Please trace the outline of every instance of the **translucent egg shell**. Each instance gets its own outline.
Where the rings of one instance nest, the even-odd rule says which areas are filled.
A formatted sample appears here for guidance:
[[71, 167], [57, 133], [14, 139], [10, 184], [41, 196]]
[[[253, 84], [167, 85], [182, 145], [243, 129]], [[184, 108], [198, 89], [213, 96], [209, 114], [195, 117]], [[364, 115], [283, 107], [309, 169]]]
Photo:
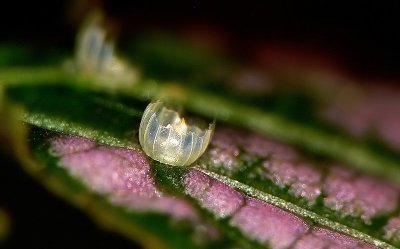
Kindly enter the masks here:
[[116, 55], [114, 41], [109, 39], [105, 25], [105, 21], [102, 14], [98, 12], [93, 12], [91, 16], [90, 14], [82, 27], [77, 37], [75, 48], [75, 55], [73, 61], [70, 61], [66, 64], [67, 68], [73, 72], [77, 72], [89, 78], [93, 79], [93, 81], [104, 86], [108, 86], [112, 88], [116, 86], [128, 86], [138, 81], [139, 75], [137, 69], [121, 58]]
[[192, 164], [195, 161], [204, 153], [211, 139], [214, 128], [214, 124], [210, 124], [208, 129], [200, 129], [199, 127], [192, 125], [187, 125], [184, 119], [180, 117], [178, 113], [165, 107], [163, 103], [158, 101], [148, 105], [142, 117], [139, 130], [139, 141], [145, 153], [153, 159], [166, 164], [177, 166], [184, 166]]

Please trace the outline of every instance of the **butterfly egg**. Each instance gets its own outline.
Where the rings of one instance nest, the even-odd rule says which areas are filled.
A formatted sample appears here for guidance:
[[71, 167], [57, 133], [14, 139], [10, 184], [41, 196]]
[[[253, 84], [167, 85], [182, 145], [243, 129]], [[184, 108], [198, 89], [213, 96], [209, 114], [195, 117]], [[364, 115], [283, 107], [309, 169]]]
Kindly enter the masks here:
[[166, 108], [162, 102], [158, 101], [148, 105], [143, 114], [139, 130], [139, 141], [145, 153], [153, 159], [166, 164], [177, 166], [184, 166], [192, 164], [195, 161], [204, 153], [211, 139], [215, 125], [211, 123], [207, 129], [201, 129], [194, 125], [188, 125], [183, 118], [182, 119], [176, 111]]
[[74, 59], [66, 65], [70, 71], [79, 73], [83, 76], [91, 79], [97, 84], [110, 88], [130, 86], [138, 82], [140, 75], [139, 70], [122, 58], [117, 55], [113, 39], [109, 39], [105, 21], [101, 12], [94, 12], [88, 18], [78, 34], [76, 41]]

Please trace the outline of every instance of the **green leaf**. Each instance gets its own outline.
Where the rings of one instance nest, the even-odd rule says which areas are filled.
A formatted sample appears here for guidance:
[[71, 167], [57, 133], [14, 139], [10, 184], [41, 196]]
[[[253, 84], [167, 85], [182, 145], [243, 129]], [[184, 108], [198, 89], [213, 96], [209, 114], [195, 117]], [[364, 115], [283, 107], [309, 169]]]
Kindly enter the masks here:
[[[394, 248], [400, 245], [398, 239], [387, 232], [389, 224], [398, 214], [398, 200], [387, 201], [394, 207], [375, 207], [373, 203], [364, 204], [364, 196], [357, 196], [350, 204], [357, 208], [349, 210], [329, 204], [329, 197], [335, 198], [327, 186], [332, 177], [337, 177], [334, 164], [343, 163], [353, 168], [338, 167], [354, 175], [352, 180], [342, 179], [349, 186], [357, 181], [368, 186], [370, 179], [365, 180], [358, 174], [379, 176], [398, 184], [400, 180], [399, 157], [397, 152], [388, 148], [368, 145], [318, 119], [312, 112], [316, 102], [306, 93], [284, 89], [262, 98], [238, 95], [222, 84], [210, 91], [208, 83], [200, 84], [197, 76], [191, 77], [196, 68], [210, 76], [209, 69], [203, 61], [212, 60], [198, 52], [191, 62], [183, 51], [167, 53], [157, 44], [148, 43], [148, 48], [142, 50], [138, 61], [146, 65], [146, 78], [134, 85], [110, 92], [85, 77], [71, 75], [57, 67], [4, 68], [0, 72], [0, 79], [4, 84], [6, 97], [11, 103], [23, 109], [23, 113], [19, 118], [29, 126], [28, 147], [21, 149], [25, 141], [16, 136], [20, 149], [15, 153], [31, 173], [50, 189], [77, 206], [85, 210], [108, 229], [114, 229], [150, 248], [273, 248], [288, 241], [273, 239], [245, 222], [251, 222], [240, 215], [247, 210], [261, 205], [261, 210], [283, 210], [278, 212], [287, 221], [287, 225], [296, 224], [294, 243], [303, 239], [313, 231], [328, 230], [337, 235], [345, 236], [345, 240], [355, 239], [359, 245], [366, 243], [383, 248]], [[172, 167], [149, 159], [153, 179], [162, 195], [172, 196], [194, 210], [200, 221], [192, 223], [187, 219], [176, 219], [171, 214], [157, 209], [145, 211], [127, 206], [113, 204], [111, 200], [118, 197], [118, 191], [103, 192], [92, 184], [87, 176], [75, 174], [63, 155], [52, 153], [52, 138], [79, 136], [93, 141], [110, 153], [120, 147], [143, 156], [137, 136], [141, 116], [148, 102], [153, 99], [163, 99], [180, 105], [192, 115], [207, 119], [217, 119], [217, 130], [211, 146], [192, 168]], [[303, 185], [314, 184], [295, 174], [302, 174], [303, 167], [316, 173], [319, 178], [313, 186], [320, 192], [314, 196], [307, 192], [298, 191]], [[207, 191], [194, 192], [189, 187], [192, 174], [208, 179]], [[272, 166], [282, 162], [287, 162], [295, 173], [290, 180], [282, 180], [286, 175]], [[212, 195], [213, 186], [219, 195], [235, 196], [241, 204], [236, 206], [231, 203], [218, 204], [219, 199]], [[198, 226], [215, 231], [215, 238], [203, 231], [198, 231]], [[150, 56], [158, 54], [164, 58], [154, 65]], [[173, 83], [162, 81], [171, 78], [188, 80], [187, 84], [178, 81]], [[373, 183], [386, 188], [385, 181], [373, 178]], [[261, 153], [251, 145], [262, 148], [268, 144], [270, 148]], [[181, 78], [176, 77], [188, 68], [192, 70]], [[224, 204], [236, 211], [225, 213]], [[289, 159], [284, 157], [293, 154], [296, 159]], [[391, 184], [387, 189], [397, 191]], [[299, 112], [298, 100], [303, 104]], [[370, 207], [378, 209], [370, 214]], [[211, 76], [203, 81], [215, 80]], [[283, 152], [275, 151], [282, 148]], [[174, 65], [166, 63], [173, 61]]]

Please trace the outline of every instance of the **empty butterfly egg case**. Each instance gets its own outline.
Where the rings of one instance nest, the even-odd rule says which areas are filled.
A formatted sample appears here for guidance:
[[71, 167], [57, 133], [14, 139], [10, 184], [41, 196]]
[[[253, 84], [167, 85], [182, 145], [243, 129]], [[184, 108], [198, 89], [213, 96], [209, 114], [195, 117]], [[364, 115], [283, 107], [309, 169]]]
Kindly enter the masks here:
[[195, 125], [188, 125], [184, 118], [180, 118], [179, 114], [176, 111], [166, 108], [163, 102], [158, 101], [149, 104], [145, 110], [140, 124], [139, 133], [139, 141], [145, 153], [153, 159], [166, 164], [177, 166], [186, 166], [191, 164], [197, 160], [205, 151], [211, 139], [214, 129], [214, 123], [210, 124], [207, 129], [201, 129]]

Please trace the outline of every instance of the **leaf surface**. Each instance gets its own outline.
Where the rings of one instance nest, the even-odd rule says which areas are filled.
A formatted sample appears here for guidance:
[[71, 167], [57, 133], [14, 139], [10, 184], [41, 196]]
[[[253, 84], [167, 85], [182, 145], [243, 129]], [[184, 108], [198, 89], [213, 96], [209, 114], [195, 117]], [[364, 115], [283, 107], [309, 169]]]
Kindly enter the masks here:
[[[43, 184], [92, 215], [107, 228], [117, 230], [151, 248], [310, 248], [317, 243], [320, 247], [361, 248], [394, 248], [399, 246], [399, 194], [397, 185], [400, 181], [399, 156], [393, 148], [383, 146], [376, 148], [324, 122], [315, 115], [310, 114], [316, 104], [309, 93], [293, 93], [284, 89], [271, 95], [268, 100], [239, 95], [224, 85], [219, 85], [211, 91], [207, 82], [199, 85], [189, 74], [184, 77], [188, 84], [163, 82], [163, 76], [151, 73], [167, 64], [158, 64], [153, 67], [150, 59], [145, 81], [110, 92], [86, 79], [71, 75], [55, 67], [10, 68], [0, 71], [0, 79], [4, 82], [7, 99], [13, 104], [23, 108], [23, 113], [19, 118], [29, 125], [28, 149], [18, 151], [17, 156]], [[217, 119], [217, 128], [210, 146], [205, 153], [192, 167], [186, 168], [168, 166], [148, 158], [138, 144], [138, 129], [142, 113], [150, 99], [172, 99], [194, 116], [206, 119]], [[204, 72], [209, 70], [199, 53], [190, 63], [168, 54], [161, 54], [176, 64], [165, 78], [172, 78], [182, 70], [179, 64], [195, 67], [201, 65]], [[299, 99], [305, 110], [298, 111], [295, 103]], [[150, 53], [159, 53], [157, 49]]]

